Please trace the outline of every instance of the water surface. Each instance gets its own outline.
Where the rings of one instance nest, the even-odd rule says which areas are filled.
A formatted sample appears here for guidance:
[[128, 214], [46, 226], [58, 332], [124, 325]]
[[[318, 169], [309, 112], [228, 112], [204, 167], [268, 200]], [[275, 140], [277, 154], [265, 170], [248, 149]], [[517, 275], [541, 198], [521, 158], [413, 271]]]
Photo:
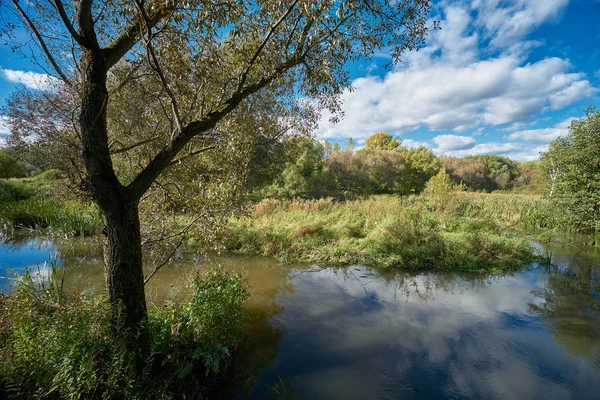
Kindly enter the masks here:
[[[241, 257], [221, 257], [216, 259], [223, 267], [243, 272], [247, 278], [252, 296], [245, 306], [252, 318], [247, 325], [244, 344], [235, 361], [230, 379], [219, 396], [239, 398], [326, 399], [585, 399], [600, 398], [600, 305], [598, 280], [600, 263], [593, 251], [568, 241], [554, 241], [537, 247], [551, 255], [552, 266], [533, 265], [516, 274], [491, 276], [439, 273], [417, 274], [394, 271], [381, 272], [362, 266], [331, 268], [316, 266], [283, 266], [270, 259]], [[55, 240], [21, 237], [0, 245], [0, 275], [7, 267], [21, 273], [27, 265], [42, 263], [53, 253], [67, 272], [67, 281], [71, 291], [102, 290], [101, 253], [93, 240]], [[194, 270], [204, 268], [196, 254], [182, 254], [174, 264], [162, 269], [150, 283], [147, 291], [149, 300], [158, 303], [170, 297], [185, 295], [185, 284]]]

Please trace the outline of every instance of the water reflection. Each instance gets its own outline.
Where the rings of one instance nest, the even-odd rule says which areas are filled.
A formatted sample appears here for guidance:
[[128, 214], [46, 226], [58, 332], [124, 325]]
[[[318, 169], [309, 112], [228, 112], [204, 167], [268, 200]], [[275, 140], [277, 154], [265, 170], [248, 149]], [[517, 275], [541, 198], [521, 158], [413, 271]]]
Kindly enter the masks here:
[[[599, 265], [596, 259], [580, 252], [549, 246], [552, 255], [548, 266], [534, 265], [526, 271], [509, 275], [491, 276], [437, 273], [413, 274], [395, 271], [379, 272], [365, 267], [323, 268], [312, 266], [284, 267], [271, 260], [259, 258], [227, 257], [213, 258], [225, 268], [241, 272], [247, 277], [252, 296], [245, 306], [252, 318], [247, 324], [245, 341], [234, 361], [230, 375], [215, 397], [304, 399], [491, 398], [600, 398], [600, 368]], [[102, 290], [101, 255], [93, 244], [39, 243], [37, 248], [42, 254], [57, 250], [67, 269], [67, 282], [74, 291], [90, 288]], [[160, 271], [148, 286], [149, 301], [159, 303], [170, 297], [186, 296], [185, 284], [193, 270], [207, 268], [191, 253], [182, 255], [176, 262]], [[0, 251], [1, 268], [16, 258], [6, 258], [6, 253], [19, 253], [13, 244]], [[34, 248], [25, 240], [23, 261]]]
[[[454, 275], [416, 275], [403, 274], [393, 279], [378, 279], [370, 269], [355, 267], [348, 270], [326, 269], [298, 275], [294, 279], [296, 294], [278, 297], [284, 309], [270, 320], [272, 325], [286, 331], [275, 363], [261, 373], [262, 384], [254, 387], [253, 397], [268, 395], [272, 386], [282, 386], [279, 380], [284, 379], [292, 384], [302, 398], [318, 399], [323, 398], [550, 398], [592, 397], [596, 394], [591, 388], [600, 384], [598, 372], [587, 359], [569, 356], [545, 327], [545, 314], [532, 313], [531, 306], [542, 307], [547, 300], [535, 290], [544, 286], [541, 272], [535, 270], [511, 276], [472, 279]], [[581, 316], [567, 316], [572, 322]], [[587, 323], [598, 327], [597, 319]]]

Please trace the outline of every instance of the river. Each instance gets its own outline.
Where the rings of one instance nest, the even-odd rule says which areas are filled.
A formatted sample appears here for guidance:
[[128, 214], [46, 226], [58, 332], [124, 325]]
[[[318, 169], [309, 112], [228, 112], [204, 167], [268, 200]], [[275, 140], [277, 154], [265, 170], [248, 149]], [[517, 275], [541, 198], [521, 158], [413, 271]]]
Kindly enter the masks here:
[[[380, 271], [363, 266], [327, 267], [312, 265], [283, 266], [273, 260], [253, 257], [214, 257], [214, 262], [243, 273], [247, 278], [252, 296], [244, 306], [252, 318], [246, 326], [244, 344], [234, 360], [230, 381], [218, 396], [228, 398], [335, 399], [600, 399], [600, 258], [590, 249], [562, 239], [559, 243], [533, 244], [551, 258], [551, 267], [535, 263], [514, 274], [495, 275]], [[54, 256], [66, 272], [67, 287], [76, 293], [83, 290], [102, 291], [103, 279], [99, 246], [93, 239], [51, 240], [25, 236], [15, 236], [0, 243], [0, 277], [7, 278], [6, 268], [21, 274], [27, 266], [41, 264], [39, 275], [45, 274], [44, 261]], [[173, 264], [163, 268], [147, 286], [148, 300], [159, 303], [170, 297], [185, 296], [185, 284], [194, 270], [205, 268], [194, 253], [183, 253]], [[9, 280], [1, 279], [0, 290], [10, 290]]]

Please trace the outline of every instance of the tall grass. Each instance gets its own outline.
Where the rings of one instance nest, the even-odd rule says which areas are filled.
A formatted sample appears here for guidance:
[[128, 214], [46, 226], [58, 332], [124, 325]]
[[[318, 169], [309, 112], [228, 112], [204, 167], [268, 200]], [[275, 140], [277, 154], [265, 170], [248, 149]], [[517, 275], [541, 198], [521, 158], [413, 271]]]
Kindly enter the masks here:
[[98, 211], [92, 206], [88, 206], [80, 204], [64, 202], [56, 199], [32, 198], [26, 200], [14, 202], [0, 203], [0, 223], [6, 227], [10, 227], [20, 229], [47, 229], [70, 235], [90, 236], [97, 232], [102, 225], [102, 220]]
[[253, 216], [242, 218], [232, 222], [224, 239], [228, 249], [241, 253], [274, 256], [288, 262], [351, 263], [361, 263], [386, 267], [394, 266], [413, 269], [492, 270], [513, 270], [531, 261], [534, 256], [532, 248], [524, 238], [503, 233], [503, 221], [493, 215], [487, 215], [482, 205], [453, 191], [450, 196], [431, 197], [415, 196], [404, 197], [378, 196], [363, 200], [336, 202], [330, 199], [285, 201], [268, 199], [257, 204]]
[[191, 296], [189, 301], [150, 308], [146, 329], [150, 337], [150, 352], [144, 352], [132, 345], [137, 339], [132, 333], [113, 328], [114, 320], [106, 298], [87, 295], [68, 297], [62, 291], [55, 263], [43, 287], [29, 273], [20, 279], [11, 295], [0, 295], [0, 398], [94, 399], [201, 398], [227, 365], [232, 351], [236, 348], [245, 316], [240, 304], [249, 297], [240, 276], [216, 273], [194, 278], [190, 285]]
[[572, 231], [577, 230], [574, 220], [566, 208], [559, 203], [545, 196], [517, 194], [490, 194], [461, 192], [456, 194], [463, 215], [476, 218], [489, 217], [509, 226], [520, 228], [531, 228], [554, 229], [565, 231]]

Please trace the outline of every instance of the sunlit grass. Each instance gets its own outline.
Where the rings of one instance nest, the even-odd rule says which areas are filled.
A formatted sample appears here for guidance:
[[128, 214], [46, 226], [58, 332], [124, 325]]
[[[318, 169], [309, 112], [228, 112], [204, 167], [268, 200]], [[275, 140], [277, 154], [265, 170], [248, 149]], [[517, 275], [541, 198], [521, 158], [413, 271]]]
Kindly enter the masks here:
[[406, 197], [376, 196], [363, 200], [336, 202], [331, 199], [287, 201], [268, 199], [257, 204], [253, 215], [232, 221], [225, 239], [228, 248], [240, 253], [273, 256], [287, 262], [310, 262], [344, 264], [357, 263], [386, 267], [399, 267], [411, 269], [494, 270], [514, 270], [534, 259], [534, 253], [526, 238], [504, 232], [509, 225], [526, 224], [530, 221], [529, 213], [535, 209], [535, 200], [525, 199], [511, 200], [505, 204], [498, 204], [502, 198], [496, 195], [487, 203], [485, 195], [452, 192], [443, 197], [410, 196]]

